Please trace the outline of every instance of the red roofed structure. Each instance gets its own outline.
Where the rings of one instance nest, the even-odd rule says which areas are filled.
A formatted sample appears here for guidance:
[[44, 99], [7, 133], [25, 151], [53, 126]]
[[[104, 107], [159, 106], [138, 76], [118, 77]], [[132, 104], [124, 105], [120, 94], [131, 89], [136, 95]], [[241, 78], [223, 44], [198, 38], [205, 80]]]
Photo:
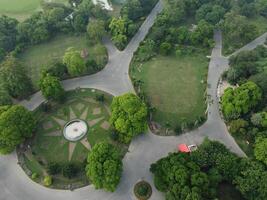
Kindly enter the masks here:
[[186, 144], [181, 144], [178, 146], [178, 150], [181, 152], [185, 153], [189, 153], [190, 151], [190, 150]]

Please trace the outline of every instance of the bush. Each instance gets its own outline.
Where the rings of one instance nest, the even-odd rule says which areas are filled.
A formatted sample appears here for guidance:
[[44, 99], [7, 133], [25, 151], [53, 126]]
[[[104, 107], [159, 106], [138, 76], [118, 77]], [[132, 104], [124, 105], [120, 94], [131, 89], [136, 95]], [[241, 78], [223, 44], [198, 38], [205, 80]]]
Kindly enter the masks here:
[[115, 130], [111, 132], [110, 137], [113, 141], [118, 141], [119, 137], [119, 136], [116, 130]]
[[76, 176], [79, 170], [77, 166], [73, 163], [69, 163], [65, 165], [64, 165], [62, 170], [63, 176], [70, 179]]
[[150, 185], [148, 185], [150, 184], [144, 181], [142, 181], [138, 183], [134, 186], [134, 193], [137, 198], [141, 200], [145, 200], [150, 198], [148, 197], [150, 197], [152, 193], [152, 189]]
[[38, 178], [38, 174], [37, 173], [33, 173], [31, 176], [32, 179], [34, 180]]
[[104, 94], [97, 94], [96, 93], [95, 98], [98, 102], [104, 102], [105, 101], [105, 97]]
[[161, 44], [160, 47], [160, 53], [163, 55], [168, 55], [170, 52], [172, 47], [170, 43], [165, 42]]
[[53, 163], [49, 163], [48, 166], [48, 173], [51, 175], [59, 174], [61, 172], [62, 168], [60, 164], [59, 163], [51, 162]]
[[136, 197], [141, 200], [145, 200], [149, 199], [152, 193], [152, 189], [149, 183], [145, 182], [146, 181], [142, 181], [138, 183], [137, 183], [134, 188], [134, 192]]
[[49, 112], [51, 110], [52, 106], [50, 102], [48, 100], [46, 103], [45, 101], [42, 105], [41, 103], [41, 110], [44, 112]]
[[176, 125], [176, 126], [174, 130], [176, 134], [176, 135], [180, 135], [182, 133], [182, 129], [180, 125]]
[[48, 187], [52, 185], [52, 177], [50, 176], [45, 176], [43, 182], [44, 186]]

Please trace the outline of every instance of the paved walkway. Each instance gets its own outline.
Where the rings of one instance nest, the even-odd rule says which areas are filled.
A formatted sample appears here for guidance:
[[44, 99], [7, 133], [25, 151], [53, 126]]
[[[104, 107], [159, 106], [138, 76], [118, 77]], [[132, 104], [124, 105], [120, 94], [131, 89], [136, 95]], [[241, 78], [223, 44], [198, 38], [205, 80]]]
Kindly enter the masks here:
[[[163, 194], [157, 191], [153, 185], [152, 175], [149, 171], [150, 164], [162, 157], [167, 155], [169, 152], [176, 151], [177, 144], [182, 143], [192, 144], [193, 143], [200, 144], [206, 136], [211, 139], [218, 140], [223, 143], [234, 152], [241, 156], [245, 156], [228, 132], [224, 123], [219, 114], [216, 92], [217, 84], [220, 76], [228, 67], [228, 58], [221, 56], [222, 40], [220, 32], [215, 32], [215, 37], [216, 45], [212, 52], [208, 75], [208, 87], [207, 92], [209, 97], [208, 120], [203, 126], [191, 132], [176, 137], [174, 136], [167, 137], [157, 136], [149, 132], [134, 139], [129, 147], [129, 151], [125, 156], [123, 160], [124, 165], [122, 178], [117, 190], [113, 193], [108, 193], [101, 190], [96, 190], [91, 186], [79, 189], [72, 192], [66, 191], [53, 190], [40, 186], [29, 179], [17, 164], [17, 158], [15, 153], [11, 155], [0, 157], [0, 200], [71, 200], [128, 200], [135, 199], [132, 192], [134, 183], [143, 178], [151, 183], [153, 190], [153, 194], [150, 200], [160, 200], [164, 199]], [[78, 87], [95, 88], [108, 92], [114, 95], [119, 95], [133, 90], [128, 74], [129, 65], [134, 52], [138, 47], [139, 43], [144, 39], [149, 29], [153, 24], [157, 14], [162, 10], [162, 3], [160, 2], [151, 13], [138, 32], [123, 52], [118, 51], [109, 40], [105, 41], [110, 57], [108, 64], [104, 70], [94, 75], [68, 80], [63, 82], [64, 87], [67, 91]], [[34, 109], [44, 101], [43, 97], [38, 93], [33, 95], [30, 101], [25, 101], [20, 103], [30, 110]], [[262, 40], [257, 40], [250, 43], [254, 46], [258, 44], [262, 44]], [[242, 50], [252, 48], [249, 45]]]

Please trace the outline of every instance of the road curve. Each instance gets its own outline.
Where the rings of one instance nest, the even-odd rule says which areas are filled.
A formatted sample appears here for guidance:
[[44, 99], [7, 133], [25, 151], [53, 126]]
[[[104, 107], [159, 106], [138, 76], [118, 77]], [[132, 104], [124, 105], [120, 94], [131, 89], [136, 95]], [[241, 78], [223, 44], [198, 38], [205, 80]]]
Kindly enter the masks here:
[[[91, 186], [86, 187], [73, 191], [51, 190], [35, 183], [28, 178], [18, 164], [16, 154], [0, 157], [0, 200], [83, 200], [128, 200], [135, 199], [132, 192], [134, 183], [140, 179], [144, 179], [151, 183], [153, 189], [152, 200], [161, 200], [165, 197], [154, 188], [151, 174], [149, 171], [150, 164], [162, 157], [167, 155], [169, 152], [176, 151], [177, 144], [182, 143], [193, 143], [200, 144], [206, 136], [211, 139], [218, 140], [225, 144], [231, 150], [241, 156], [245, 156], [228, 132], [226, 127], [219, 113], [219, 109], [216, 93], [218, 80], [222, 73], [229, 67], [227, 58], [221, 56], [222, 41], [221, 34], [218, 30], [215, 34], [216, 45], [212, 52], [208, 75], [208, 87], [207, 92], [209, 97], [208, 120], [203, 126], [191, 132], [176, 137], [174, 136], [167, 137], [157, 136], [149, 132], [134, 139], [129, 147], [129, 151], [125, 156], [123, 160], [123, 176], [116, 192], [112, 193], [105, 192], [101, 190], [96, 190]], [[109, 61], [104, 70], [94, 75], [63, 81], [63, 85], [66, 90], [71, 90], [78, 87], [83, 88], [96, 88], [110, 93], [114, 95], [119, 95], [128, 92], [134, 91], [128, 74], [129, 65], [134, 52], [138, 47], [139, 43], [144, 39], [149, 29], [153, 24], [158, 13], [162, 10], [163, 6], [161, 2], [158, 3], [138, 32], [133, 38], [126, 49], [121, 52], [116, 49], [110, 41], [105, 41], [109, 54]], [[20, 103], [30, 110], [33, 110], [41, 104], [44, 100], [40, 91], [32, 96], [30, 100]], [[258, 44], [263, 43], [260, 40]]]

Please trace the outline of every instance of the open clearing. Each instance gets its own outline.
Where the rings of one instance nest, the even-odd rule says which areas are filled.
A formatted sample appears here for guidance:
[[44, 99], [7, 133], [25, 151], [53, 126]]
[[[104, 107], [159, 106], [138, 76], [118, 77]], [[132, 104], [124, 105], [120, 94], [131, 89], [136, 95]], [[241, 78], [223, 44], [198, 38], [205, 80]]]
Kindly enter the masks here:
[[69, 47], [73, 47], [78, 50], [88, 49], [89, 58], [94, 59], [99, 66], [104, 66], [107, 59], [107, 53], [105, 47], [102, 45], [98, 44], [94, 46], [88, 44], [85, 36], [58, 35], [49, 41], [38, 45], [32, 46], [19, 56], [20, 60], [24, 63], [27, 71], [29, 75], [33, 82], [35, 88], [38, 88], [38, 81], [40, 77], [41, 70], [45, 68], [51, 61], [56, 60], [61, 60], [65, 52]]
[[[19, 21], [23, 21], [24, 20], [28, 17], [34, 12], [40, 10], [41, 10], [41, 4], [42, 0], [0, 0], [0, 15], [5, 15], [18, 19]], [[69, 1], [67, 0], [48, 0], [51, 2], [66, 3]]]
[[174, 128], [184, 122], [184, 121], [193, 123], [199, 117], [204, 115], [206, 107], [205, 98], [206, 78], [208, 66], [208, 61], [204, 54], [195, 55], [193, 54], [189, 56], [185, 55], [180, 57], [170, 56], [167, 57], [159, 56], [143, 64], [139, 63], [135, 65], [135, 68], [132, 72], [132, 76], [143, 82], [142, 91], [146, 94], [151, 105], [156, 108], [156, 110], [153, 116], [153, 120], [164, 126], [168, 124]]

